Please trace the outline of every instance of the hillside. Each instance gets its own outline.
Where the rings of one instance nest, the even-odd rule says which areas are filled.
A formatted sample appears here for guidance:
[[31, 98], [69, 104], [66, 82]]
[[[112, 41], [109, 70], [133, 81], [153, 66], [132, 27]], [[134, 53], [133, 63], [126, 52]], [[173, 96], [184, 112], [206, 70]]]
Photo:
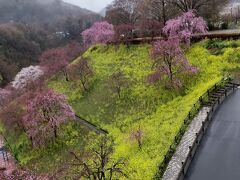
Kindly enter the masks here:
[[[32, 31], [27, 27], [21, 24], [7, 23], [9, 24], [0, 24], [0, 78], [0, 86], [5, 85], [12, 80], [17, 73], [24, 67], [28, 66], [31, 64], [36, 64], [38, 57], [43, 49], [46, 48], [46, 43], [47, 35], [40, 30], [36, 31], [36, 30]], [[38, 34], [38, 36], [33, 36], [34, 34]]]
[[73, 40], [76, 41], [81, 42], [81, 32], [90, 26], [96, 21], [100, 20], [101, 16], [90, 11], [59, 0], [0, 0], [0, 74], [0, 87], [1, 87], [12, 81], [14, 77], [21, 69], [21, 68], [36, 64], [38, 61], [38, 56], [45, 50], [49, 48], [63, 45]]
[[[68, 83], [62, 73], [60, 73], [48, 81], [48, 85], [57, 91], [65, 94], [77, 114], [94, 124], [108, 131], [110, 136], [114, 137], [115, 145], [113, 159], [124, 158], [126, 161], [125, 171], [127, 172], [129, 179], [151, 179], [156, 175], [158, 167], [189, 111], [193, 105], [206, 90], [221, 79], [225, 75], [229, 74], [234, 68], [240, 68], [239, 64], [240, 56], [239, 52], [240, 45], [240, 41], [212, 41], [208, 40], [193, 45], [186, 53], [188, 58], [192, 64], [198, 67], [199, 73], [192, 77], [184, 77], [184, 86], [181, 90], [171, 91], [162, 86], [149, 84], [146, 78], [151, 72], [152, 61], [149, 56], [150, 45], [133, 45], [128, 48], [122, 45], [118, 47], [98, 45], [91, 48], [83, 55], [89, 58], [89, 61], [94, 71], [94, 75], [90, 82], [88, 91], [84, 91], [79, 80], [70, 79]], [[76, 121], [65, 125], [61, 129], [61, 133], [56, 143], [50, 144], [43, 149], [31, 149], [29, 141], [24, 132], [17, 131], [13, 133], [8, 137], [8, 141], [15, 155], [18, 159], [21, 165], [29, 167], [39, 173], [50, 173], [61, 167], [61, 165], [70, 160], [69, 151], [81, 152], [94, 145], [99, 136]], [[128, 85], [121, 87], [120, 97], [113, 88], [112, 75], [117, 72], [121, 72], [125, 76], [121, 79]], [[143, 135], [141, 150], [136, 140], [131, 136], [140, 128]], [[81, 58], [77, 58], [69, 67], [78, 62]], [[65, 179], [62, 175], [60, 179]]]
[[32, 23], [56, 23], [61, 20], [65, 19], [67, 17], [80, 17], [89, 16], [89, 15], [98, 17], [98, 15], [90, 11], [71, 4], [66, 3], [60, 0], [25, 0], [0, 0], [0, 23], [5, 23], [13, 21], [15, 22]]

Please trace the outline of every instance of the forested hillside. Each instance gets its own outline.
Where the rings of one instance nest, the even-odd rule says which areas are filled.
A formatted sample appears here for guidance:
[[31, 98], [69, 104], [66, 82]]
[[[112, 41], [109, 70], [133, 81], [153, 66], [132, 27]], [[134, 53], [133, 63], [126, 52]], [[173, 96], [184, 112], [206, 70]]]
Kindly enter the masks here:
[[0, 74], [0, 86], [4, 86], [8, 82], [12, 81], [14, 76], [23, 68], [37, 63], [39, 55], [46, 49], [63, 45], [68, 43], [73, 40], [77, 41], [81, 44], [81, 32], [90, 27], [93, 23], [101, 18], [100, 16], [90, 11], [64, 2], [60, 0], [39, 0], [35, 1], [29, 0], [0, 0]]
[[[16, 10], [4, 12], [3, 19], [9, 17], [0, 27], [0, 174], [0, 179], [7, 180], [11, 179], [22, 180], [36, 179], [43, 180], [87, 179], [102, 180], [121, 179], [140, 180], [161, 179], [168, 163], [195, 115], [213, 101], [220, 101], [219, 97], [203, 96], [211, 93], [210, 90], [227, 94], [222, 88], [225, 84], [216, 85], [219, 81], [230, 81], [240, 71], [240, 40], [225, 38], [230, 37], [237, 38], [230, 33], [228, 37], [219, 35], [220, 39], [213, 39], [208, 31], [212, 28], [221, 30], [221, 9], [231, 0], [193, 0], [189, 1], [181, 0], [114, 0], [107, 9], [106, 17], [95, 22], [98, 17], [85, 10], [85, 16], [79, 15], [79, 8], [66, 4], [59, 0], [49, 0], [39, 1], [22, 0], [2, 2], [2, 6], [13, 8], [13, 4], [17, 5]], [[1, 152], [11, 156], [7, 160], [1, 156]], [[21, 17], [24, 8], [27, 12]], [[179, 164], [184, 164], [180, 159]], [[53, 17], [47, 19], [53, 13]], [[229, 82], [228, 88], [232, 88]], [[32, 7], [36, 5], [39, 9]], [[33, 23], [34, 18], [37, 22]]]
[[[110, 163], [122, 160], [126, 166], [119, 166], [124, 173], [126, 173], [129, 179], [151, 179], [156, 175], [158, 165], [163, 159], [165, 154], [192, 106], [205, 91], [234, 69], [239, 67], [239, 53], [234, 53], [240, 48], [240, 41], [227, 41], [223, 42], [207, 40], [203, 42], [195, 44], [185, 53], [191, 64], [198, 68], [198, 73], [191, 76], [181, 76], [182, 83], [185, 85], [180, 89], [170, 90], [161, 82], [153, 84], [147, 79], [148, 75], [152, 73], [151, 67], [153, 62], [149, 56], [150, 45], [135, 45], [128, 47], [122, 45], [119, 47], [103, 45], [98, 45], [91, 48], [84, 54], [84, 58], [79, 57], [66, 68], [70, 79], [67, 81], [64, 73], [60, 72], [48, 81], [48, 86], [52, 88], [59, 93], [65, 94], [68, 101], [77, 115], [108, 131], [110, 136], [114, 139], [114, 149]], [[80, 167], [71, 166], [70, 163], [78, 162], [70, 152], [74, 152], [83, 162], [94, 161], [92, 153], [95, 145], [102, 136], [95, 133], [77, 120], [61, 125], [58, 131], [58, 137], [55, 143], [50, 143], [43, 149], [31, 149], [31, 142], [23, 131], [16, 126], [14, 129], [8, 129], [11, 133], [8, 140], [12, 147], [16, 156], [21, 164], [40, 174], [47, 174], [54, 175], [56, 179], [73, 178], [79, 175], [77, 174], [85, 171]], [[86, 58], [92, 71], [86, 69], [78, 71], [78, 69], [83, 69]], [[87, 79], [84, 87], [82, 84], [82, 80], [81, 72], [85, 72]], [[73, 171], [76, 167], [81, 169], [77, 172]], [[17, 100], [22, 102], [25, 95]], [[18, 110], [17, 114], [18, 116], [22, 113]], [[4, 115], [8, 118], [8, 113]], [[7, 112], [12, 111], [9, 108]], [[11, 107], [15, 107], [12, 103]]]
[[12, 21], [16, 22], [29, 23], [54, 23], [54, 24], [68, 17], [92, 16], [96, 16], [98, 15], [90, 11], [71, 4], [66, 3], [61, 0], [6, 0], [0, 0], [0, 22], [2, 23], [6, 23]]
[[31, 64], [36, 64], [38, 56], [41, 52], [47, 46], [45, 41], [47, 40], [47, 34], [42, 33], [41, 31], [31, 30], [28, 27], [21, 24], [1, 24], [0, 27], [0, 78], [0, 85], [3, 85], [11, 81], [12, 79], [17, 73], [20, 69]]

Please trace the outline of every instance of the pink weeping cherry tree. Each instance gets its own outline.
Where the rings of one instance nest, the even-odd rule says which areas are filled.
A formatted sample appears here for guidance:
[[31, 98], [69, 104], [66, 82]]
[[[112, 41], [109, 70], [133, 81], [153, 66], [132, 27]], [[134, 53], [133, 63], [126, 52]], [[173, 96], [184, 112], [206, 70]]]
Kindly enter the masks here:
[[68, 105], [67, 101], [65, 96], [57, 93], [52, 90], [44, 90], [37, 93], [34, 99], [33, 99], [27, 103], [26, 112], [23, 118], [23, 123], [27, 133], [35, 147], [43, 145], [50, 140], [54, 140], [57, 136], [57, 130], [60, 125], [66, 122], [70, 119], [74, 119], [75, 115], [73, 110], [70, 105]]
[[16, 89], [22, 89], [26, 88], [27, 85], [32, 82], [36, 81], [41, 78], [40, 77], [44, 75], [44, 71], [43, 71], [42, 67], [38, 66], [31, 66], [24, 68], [15, 76], [14, 81], [11, 82], [12, 87], [14, 87]]
[[148, 36], [147, 37], [155, 38], [153, 37], [161, 36], [162, 28], [163, 28], [163, 24], [158, 21], [151, 19], [146, 19], [148, 18], [144, 19], [143, 19], [139, 27], [141, 36], [140, 34], [140, 36], [144, 37]]
[[123, 43], [129, 41], [127, 40], [132, 39], [132, 32], [134, 28], [134, 25], [130, 24], [121, 24], [114, 27], [115, 32], [114, 37], [114, 41], [117, 42]]
[[142, 148], [143, 135], [144, 135], [142, 128], [139, 126], [137, 130], [133, 132], [132, 131], [131, 138], [137, 141], [139, 149], [141, 150]]
[[39, 59], [40, 63], [40, 65], [44, 68], [45, 74], [45, 75], [50, 76], [58, 72], [58, 71], [62, 71], [67, 81], [68, 81], [68, 77], [66, 71], [66, 66], [68, 65], [69, 61], [69, 59], [66, 52], [64, 48], [52, 48], [54, 49], [49, 49], [42, 53], [42, 54]]
[[66, 54], [69, 60], [72, 60], [79, 56], [79, 55], [83, 53], [84, 49], [84, 46], [79, 44], [77, 41], [73, 41], [71, 42], [65, 46], [65, 48]]
[[184, 52], [180, 47], [180, 43], [178, 39], [176, 38], [169, 38], [171, 39], [158, 41], [154, 43], [151, 54], [154, 64], [153, 63], [154, 72], [149, 76], [149, 80], [151, 83], [155, 83], [160, 81], [165, 82], [166, 87], [174, 88], [178, 88], [182, 87], [181, 76], [185, 74], [196, 74], [198, 71], [198, 69], [190, 64], [186, 58], [184, 54]]
[[81, 58], [78, 62], [77, 62], [70, 65], [67, 70], [68, 70], [69, 76], [70, 74], [70, 79], [72, 79], [76, 81], [80, 81], [82, 87], [85, 92], [87, 92], [89, 87], [89, 84], [91, 79], [94, 75], [94, 72], [92, 68], [89, 63], [89, 59], [82, 57]]
[[90, 28], [82, 32], [83, 41], [85, 45], [89, 46], [95, 44], [106, 44], [113, 41], [114, 35], [114, 26], [105, 21], [101, 22], [97, 22]]
[[197, 16], [194, 12], [194, 10], [191, 10], [177, 17], [166, 22], [166, 25], [163, 29], [163, 33], [169, 37], [174, 38], [179, 38], [181, 41], [182, 42], [189, 44], [190, 44], [190, 40], [192, 35], [198, 33], [206, 33], [208, 29], [207, 22], [201, 17], [197, 17]]
[[11, 91], [5, 89], [1, 89], [0, 87], [0, 106], [3, 106], [6, 99], [10, 96], [11, 92]]

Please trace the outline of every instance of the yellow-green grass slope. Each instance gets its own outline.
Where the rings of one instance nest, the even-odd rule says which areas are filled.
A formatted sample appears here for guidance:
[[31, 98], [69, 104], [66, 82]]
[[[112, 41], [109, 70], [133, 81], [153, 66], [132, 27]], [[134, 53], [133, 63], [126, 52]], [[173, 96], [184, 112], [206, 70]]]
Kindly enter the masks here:
[[[240, 41], [205, 41], [193, 45], [186, 53], [187, 56], [191, 63], [199, 68], [199, 73], [195, 76], [184, 77], [184, 88], [178, 91], [173, 91], [165, 89], [160, 83], [157, 85], [152, 85], [147, 82], [146, 78], [151, 72], [152, 61], [149, 55], [151, 45], [133, 45], [128, 48], [125, 46], [106, 46], [100, 45], [90, 48], [83, 56], [91, 58], [90, 63], [94, 70], [95, 74], [88, 92], [83, 92], [80, 82], [76, 81], [66, 82], [64, 77], [60, 73], [49, 81], [49, 86], [57, 91], [65, 94], [76, 113], [81, 116], [104, 129], [108, 130], [110, 135], [114, 138], [116, 144], [113, 158], [124, 157], [127, 161], [126, 169], [129, 179], [152, 179], [157, 171], [158, 165], [162, 160], [190, 109], [197, 100], [205, 91], [233, 69], [239, 67], [240, 57]], [[86, 147], [94, 143], [96, 136], [80, 125], [75, 123], [70, 123], [62, 126], [59, 132], [61, 132], [60, 136], [55, 143], [40, 149], [32, 149], [26, 135], [22, 132], [16, 132], [8, 136], [8, 143], [11, 147], [14, 154], [18, 159], [21, 165], [26, 166], [41, 173], [45, 173], [54, 170], [60, 163], [68, 158], [68, 150], [80, 151]], [[121, 71], [125, 74], [127, 81], [127, 86], [121, 91], [121, 99], [111, 88], [111, 84], [109, 78], [115, 71]], [[140, 150], [136, 141], [132, 137], [132, 133], [140, 127], [143, 132], [143, 138], [142, 149]], [[78, 57], [73, 63], [79, 61]], [[4, 128], [0, 128], [0, 131], [4, 131]], [[206, 47], [211, 48], [210, 52]]]
[[[59, 76], [54, 78], [49, 82], [49, 86], [67, 95], [71, 104], [78, 115], [80, 115], [99, 126], [109, 131], [109, 134], [114, 137], [116, 145], [115, 150], [114, 157], [123, 157], [127, 159], [127, 171], [130, 179], [152, 179], [157, 171], [158, 165], [162, 160], [190, 109], [200, 96], [209, 88], [218, 81], [232, 69], [239, 66], [240, 56], [239, 41], [230, 41], [218, 42], [226, 45], [223, 47], [217, 47], [219, 51], [218, 55], [212, 55], [206, 46], [214, 50], [215, 46], [211, 48], [211, 44], [216, 42], [205, 41], [193, 45], [186, 53], [187, 57], [191, 63], [199, 68], [199, 72], [196, 76], [186, 77], [184, 84], [184, 89], [177, 91], [166, 90], [161, 84], [157, 85], [151, 85], [146, 81], [146, 77], [151, 73], [152, 62], [149, 55], [150, 45], [134, 45], [129, 47], [123, 46], [116, 47], [100, 45], [90, 48], [83, 56], [90, 58], [90, 62], [95, 72], [95, 76], [88, 93], [83, 93], [79, 82], [66, 82], [63, 77]], [[122, 71], [128, 80], [128, 86], [122, 91], [120, 99], [111, 89], [109, 83], [109, 78], [115, 71]], [[143, 141], [142, 149], [140, 150], [137, 143], [132, 137], [132, 133], [140, 127], [143, 132]], [[78, 59], [72, 63], [77, 63]]]

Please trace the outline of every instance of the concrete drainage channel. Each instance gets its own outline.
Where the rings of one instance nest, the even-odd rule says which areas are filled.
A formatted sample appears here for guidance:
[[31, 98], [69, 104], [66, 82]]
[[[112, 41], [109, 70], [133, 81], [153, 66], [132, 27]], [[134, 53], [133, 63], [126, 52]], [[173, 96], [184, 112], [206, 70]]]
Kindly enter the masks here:
[[98, 127], [92, 123], [77, 115], [75, 115], [77, 121], [81, 123], [83, 125], [91, 130], [96, 132], [98, 134], [107, 135], [108, 133], [109, 132], [105, 130], [99, 127]]
[[[4, 146], [4, 140], [3, 136], [0, 135], [0, 169], [0, 173], [2, 173], [1, 171], [5, 171], [7, 169], [8, 165], [13, 158], [12, 159], [11, 155]], [[81, 117], [77, 115], [75, 115], [77, 121], [84, 126], [91, 130], [100, 135], [107, 135], [108, 133], [109, 132], [95, 125]]]
[[[230, 94], [234, 92], [238, 85], [230, 82], [224, 84], [224, 87], [217, 90], [211, 94], [207, 91], [208, 97], [208, 103], [203, 103], [203, 107], [198, 113], [192, 121], [187, 130], [184, 134], [176, 150], [168, 164], [166, 169], [162, 177], [163, 180], [183, 180], [185, 176], [193, 158], [204, 134], [210, 123], [213, 118], [215, 112], [221, 104]], [[215, 87], [216, 89], [216, 84]]]

